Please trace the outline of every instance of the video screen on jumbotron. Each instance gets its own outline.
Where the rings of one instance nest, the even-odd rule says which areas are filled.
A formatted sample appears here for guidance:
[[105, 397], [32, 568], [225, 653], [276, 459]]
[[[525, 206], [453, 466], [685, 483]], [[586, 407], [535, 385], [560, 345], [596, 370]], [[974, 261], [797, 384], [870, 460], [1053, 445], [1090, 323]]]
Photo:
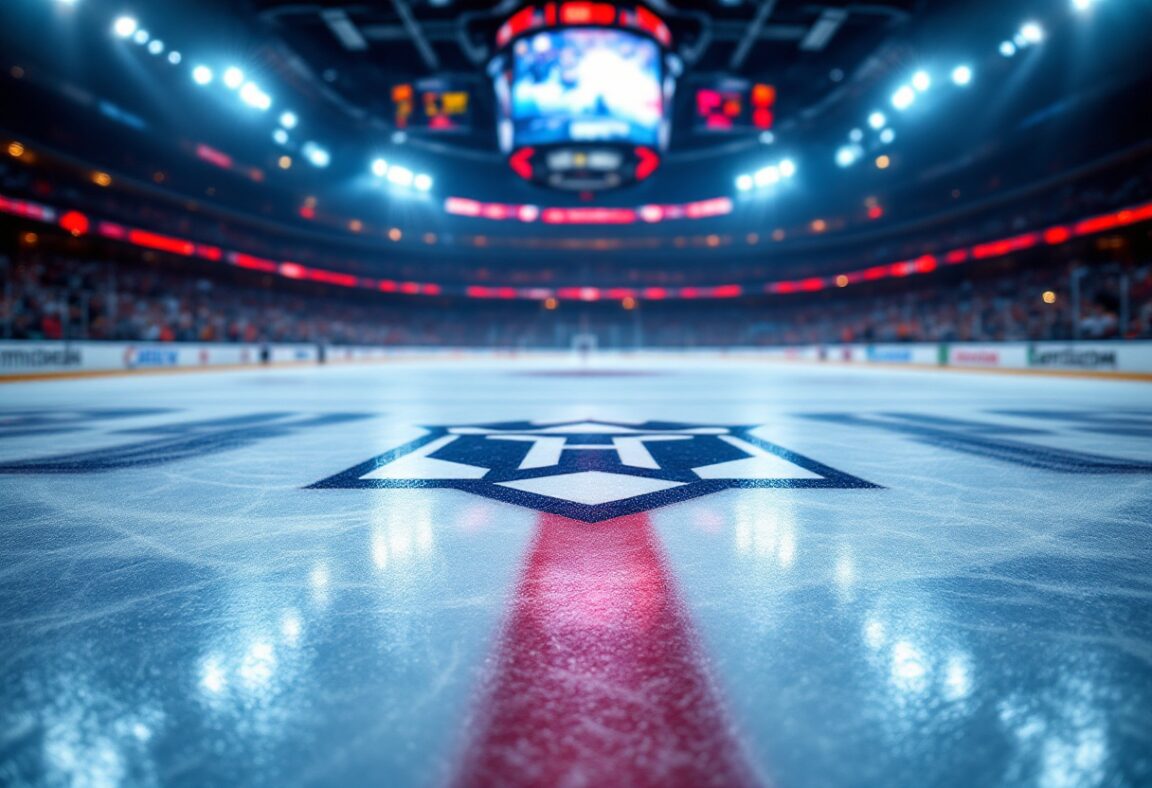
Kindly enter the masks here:
[[511, 107], [515, 147], [573, 142], [618, 142], [655, 147], [664, 113], [659, 47], [653, 41], [621, 30], [575, 29], [534, 34], [517, 42], [514, 47]]

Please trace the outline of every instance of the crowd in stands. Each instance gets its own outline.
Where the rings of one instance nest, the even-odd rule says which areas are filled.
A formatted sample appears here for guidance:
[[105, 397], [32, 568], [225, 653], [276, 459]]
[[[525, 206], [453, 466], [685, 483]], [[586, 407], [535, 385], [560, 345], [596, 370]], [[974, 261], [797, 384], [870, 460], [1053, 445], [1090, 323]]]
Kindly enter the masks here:
[[813, 296], [787, 296], [748, 302], [648, 302], [628, 311], [616, 303], [590, 305], [564, 302], [554, 311], [535, 303], [454, 302], [353, 293], [327, 287], [289, 287], [266, 280], [207, 277], [202, 272], [150, 264], [77, 259], [36, 250], [0, 260], [5, 289], [0, 307], [0, 339], [79, 339], [172, 342], [313, 342], [327, 344], [478, 346], [503, 348], [568, 347], [576, 334], [595, 334], [600, 347], [713, 347], [850, 342], [963, 341], [1152, 338], [1152, 262], [1133, 265], [1069, 263], [1061, 266], [1019, 268], [962, 279], [928, 276], [866, 291], [851, 288]]

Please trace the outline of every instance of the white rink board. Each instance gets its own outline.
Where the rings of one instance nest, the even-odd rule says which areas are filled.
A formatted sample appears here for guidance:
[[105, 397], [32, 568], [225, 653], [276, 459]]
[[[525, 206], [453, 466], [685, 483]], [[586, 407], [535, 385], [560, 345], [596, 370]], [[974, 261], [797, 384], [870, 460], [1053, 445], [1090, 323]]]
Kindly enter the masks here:
[[[579, 354], [563, 351], [519, 351], [454, 348], [338, 346], [321, 347], [315, 344], [138, 343], [96, 342], [0, 341], [0, 377], [17, 375], [230, 366], [320, 362], [344, 363], [415, 358], [580, 358]], [[895, 343], [696, 349], [684, 352], [659, 349], [636, 351], [599, 351], [592, 357], [624, 364], [633, 359], [656, 358], [754, 357], [772, 361], [841, 364], [936, 366], [988, 369], [1024, 369], [1152, 374], [1152, 341], [1115, 341], [1111, 342], [966, 343]]]

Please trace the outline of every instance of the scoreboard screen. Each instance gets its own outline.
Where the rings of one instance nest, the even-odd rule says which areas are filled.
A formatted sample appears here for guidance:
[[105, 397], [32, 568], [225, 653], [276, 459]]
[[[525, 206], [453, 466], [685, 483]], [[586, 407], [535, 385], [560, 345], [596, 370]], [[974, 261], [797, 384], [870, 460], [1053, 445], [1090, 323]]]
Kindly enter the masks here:
[[773, 127], [776, 91], [772, 85], [739, 79], [720, 79], [707, 84], [698, 85], [695, 90], [694, 127], [697, 131], [719, 133], [768, 130]]
[[414, 82], [395, 85], [392, 90], [393, 118], [395, 126], [399, 130], [442, 132], [467, 131], [471, 129], [471, 109], [472, 97], [470, 89], [461, 83], [443, 79], [427, 79]]

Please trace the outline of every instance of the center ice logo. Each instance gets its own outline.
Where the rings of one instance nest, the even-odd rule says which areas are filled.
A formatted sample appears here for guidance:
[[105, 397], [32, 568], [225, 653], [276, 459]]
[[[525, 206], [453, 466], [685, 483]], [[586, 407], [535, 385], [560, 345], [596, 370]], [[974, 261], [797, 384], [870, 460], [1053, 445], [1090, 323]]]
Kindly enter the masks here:
[[648, 510], [730, 488], [867, 488], [876, 486], [754, 436], [752, 426], [713, 426], [651, 421], [640, 424], [589, 421], [545, 424], [523, 421], [480, 425], [427, 427], [427, 435], [315, 484], [312, 488], [451, 488], [587, 522], [596, 522]]

